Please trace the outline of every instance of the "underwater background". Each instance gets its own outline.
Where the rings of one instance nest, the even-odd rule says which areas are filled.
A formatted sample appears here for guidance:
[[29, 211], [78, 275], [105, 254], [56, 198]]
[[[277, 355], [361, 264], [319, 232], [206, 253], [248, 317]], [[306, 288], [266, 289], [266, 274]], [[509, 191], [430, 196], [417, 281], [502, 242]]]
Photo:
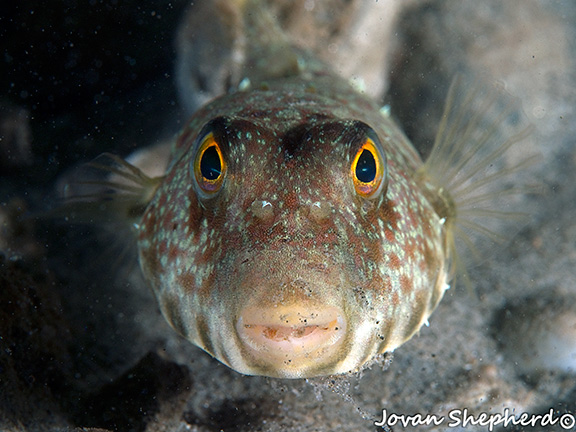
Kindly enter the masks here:
[[[536, 129], [533, 142], [543, 158], [529, 171], [540, 192], [527, 195], [533, 209], [530, 220], [509, 243], [490, 251], [486, 259], [468, 270], [474, 286], [473, 295], [461, 284], [448, 291], [425, 329], [398, 350], [385, 371], [375, 366], [358, 377], [294, 381], [241, 376], [174, 334], [161, 317], [153, 297], [143, 283], [119, 237], [88, 226], [74, 226], [41, 215], [53, 206], [63, 179], [73, 175], [77, 166], [109, 151], [123, 156], [176, 134], [197, 101], [182, 97], [177, 86], [177, 31], [190, 3], [186, 1], [60, 1], [23, 1], [4, 6], [0, 16], [0, 294], [0, 431], [65, 431], [97, 429], [119, 431], [277, 431], [382, 430], [373, 424], [387, 413], [447, 416], [454, 409], [497, 414], [505, 410], [536, 415], [552, 412], [568, 421], [576, 414], [576, 92], [576, 4], [570, 1], [420, 0], [378, 2], [346, 1], [273, 1], [275, 9], [287, 27], [306, 36], [313, 49], [351, 75], [360, 68], [375, 96], [390, 105], [391, 113], [425, 156], [431, 147], [449, 84], [455, 74], [489, 76], [522, 101], [525, 113]], [[447, 422], [439, 426], [393, 426], [393, 430], [445, 430]], [[209, 50], [201, 60], [218, 75], [218, 66]], [[534, 430], [567, 430], [559, 423]], [[360, 33], [370, 42], [350, 43]], [[208, 45], [217, 34], [200, 35]], [[519, 425], [495, 430], [527, 430]], [[204, 87], [217, 90], [217, 82]]]

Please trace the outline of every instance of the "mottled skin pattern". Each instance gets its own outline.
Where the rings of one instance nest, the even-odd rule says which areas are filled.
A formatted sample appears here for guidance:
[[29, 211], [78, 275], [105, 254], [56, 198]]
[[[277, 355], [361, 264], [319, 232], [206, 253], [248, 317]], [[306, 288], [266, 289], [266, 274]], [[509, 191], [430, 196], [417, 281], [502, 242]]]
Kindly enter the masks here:
[[[140, 264], [158, 299], [163, 315], [180, 334], [240, 373], [294, 378], [358, 371], [380, 353], [393, 350], [415, 334], [434, 309], [445, 291], [449, 257], [446, 242], [447, 224], [435, 190], [418, 170], [423, 165], [415, 150], [395, 124], [380, 112], [377, 105], [351, 88], [346, 82], [321, 72], [274, 80], [219, 98], [196, 113], [181, 134], [173, 163], [144, 215], [139, 230]], [[267, 361], [245, 347], [238, 335], [237, 324], [241, 311], [251, 306], [273, 309], [283, 304], [302, 310], [335, 306], [344, 312], [346, 330], [338, 350], [295, 361], [288, 357], [280, 363]], [[388, 184], [381, 196], [369, 200], [356, 194], [350, 174], [350, 165], [369, 126], [380, 139], [387, 158]], [[221, 190], [212, 197], [203, 196], [196, 183], [191, 168], [201, 136], [207, 130], [214, 130], [229, 168]]]
[[[412, 146], [391, 120], [381, 114], [376, 105], [335, 77], [316, 73], [307, 80], [302, 77], [283, 79], [220, 98], [196, 113], [179, 138], [177, 156], [145, 213], [139, 231], [139, 251], [142, 270], [153, 288], [165, 317], [179, 333], [237, 371], [248, 374], [288, 377], [306, 377], [358, 370], [378, 354], [396, 349], [417, 331], [435, 308], [446, 288], [447, 258], [444, 216], [434, 209], [435, 193], [416, 172], [422, 163]], [[252, 305], [272, 309], [282, 303], [305, 308], [333, 306], [343, 309], [348, 328], [339, 352], [295, 364], [289, 359], [280, 366], [263, 361], [248, 352], [238, 338], [236, 324], [241, 310]], [[359, 120], [376, 131], [388, 160], [388, 185], [381, 196], [370, 200], [357, 195], [350, 177], [350, 164], [364, 136]], [[204, 197], [196, 184], [191, 166], [203, 129], [216, 129], [229, 169], [221, 190], [214, 197]]]

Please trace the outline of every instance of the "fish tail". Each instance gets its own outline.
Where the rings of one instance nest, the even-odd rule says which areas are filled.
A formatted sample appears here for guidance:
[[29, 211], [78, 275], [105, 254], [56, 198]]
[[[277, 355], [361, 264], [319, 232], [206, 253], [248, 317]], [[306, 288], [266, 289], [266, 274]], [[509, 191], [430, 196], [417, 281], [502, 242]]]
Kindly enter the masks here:
[[[257, 0], [216, 0], [194, 3], [186, 14], [179, 28], [176, 43], [177, 51], [176, 80], [182, 104], [190, 115], [208, 102], [224, 94], [254, 88], [265, 88], [272, 80], [304, 76], [309, 77], [317, 73], [328, 73], [329, 69], [319, 56], [304, 48], [284, 24], [277, 2]], [[302, 4], [295, 2], [294, 8], [301, 8]]]
[[235, 42], [239, 48], [237, 52], [242, 60], [240, 67], [240, 73], [241, 81], [248, 82], [255, 85], [260, 85], [268, 80], [300, 75], [303, 71], [312, 69], [314, 65], [320, 65], [306, 52], [298, 48], [284, 31], [266, 3], [260, 0], [244, 0], [240, 1], [220, 0], [216, 3], [221, 9], [228, 11], [227, 16], [234, 17], [232, 20], [237, 28]]

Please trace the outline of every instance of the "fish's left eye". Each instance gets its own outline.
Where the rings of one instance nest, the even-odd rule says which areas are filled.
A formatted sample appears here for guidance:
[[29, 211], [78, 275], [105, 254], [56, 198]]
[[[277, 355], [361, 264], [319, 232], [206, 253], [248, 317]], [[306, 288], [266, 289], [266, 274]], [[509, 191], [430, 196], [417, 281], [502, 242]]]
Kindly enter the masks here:
[[351, 164], [350, 172], [356, 192], [362, 197], [367, 198], [374, 198], [379, 196], [383, 189], [386, 182], [386, 160], [383, 152], [376, 143], [374, 139], [367, 137], [363, 144], [357, 152]]
[[194, 174], [197, 184], [203, 192], [209, 195], [213, 194], [219, 191], [221, 187], [227, 171], [227, 165], [224, 159], [220, 145], [215, 138], [213, 133], [209, 132], [203, 139], [197, 151], [193, 167]]

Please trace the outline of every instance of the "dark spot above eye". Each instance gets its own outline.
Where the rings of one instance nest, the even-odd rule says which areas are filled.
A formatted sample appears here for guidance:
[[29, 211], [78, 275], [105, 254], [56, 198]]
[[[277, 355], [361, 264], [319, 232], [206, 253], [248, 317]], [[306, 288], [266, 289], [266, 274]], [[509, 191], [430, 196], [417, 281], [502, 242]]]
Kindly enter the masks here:
[[200, 167], [201, 173], [204, 178], [208, 180], [216, 180], [220, 175], [222, 171], [222, 167], [219, 155], [217, 151], [215, 146], [211, 146], [205, 150], [203, 154], [200, 163]]
[[368, 183], [374, 180], [377, 171], [376, 162], [372, 153], [367, 150], [363, 150], [358, 160], [356, 167], [356, 176], [358, 180], [364, 183]]

